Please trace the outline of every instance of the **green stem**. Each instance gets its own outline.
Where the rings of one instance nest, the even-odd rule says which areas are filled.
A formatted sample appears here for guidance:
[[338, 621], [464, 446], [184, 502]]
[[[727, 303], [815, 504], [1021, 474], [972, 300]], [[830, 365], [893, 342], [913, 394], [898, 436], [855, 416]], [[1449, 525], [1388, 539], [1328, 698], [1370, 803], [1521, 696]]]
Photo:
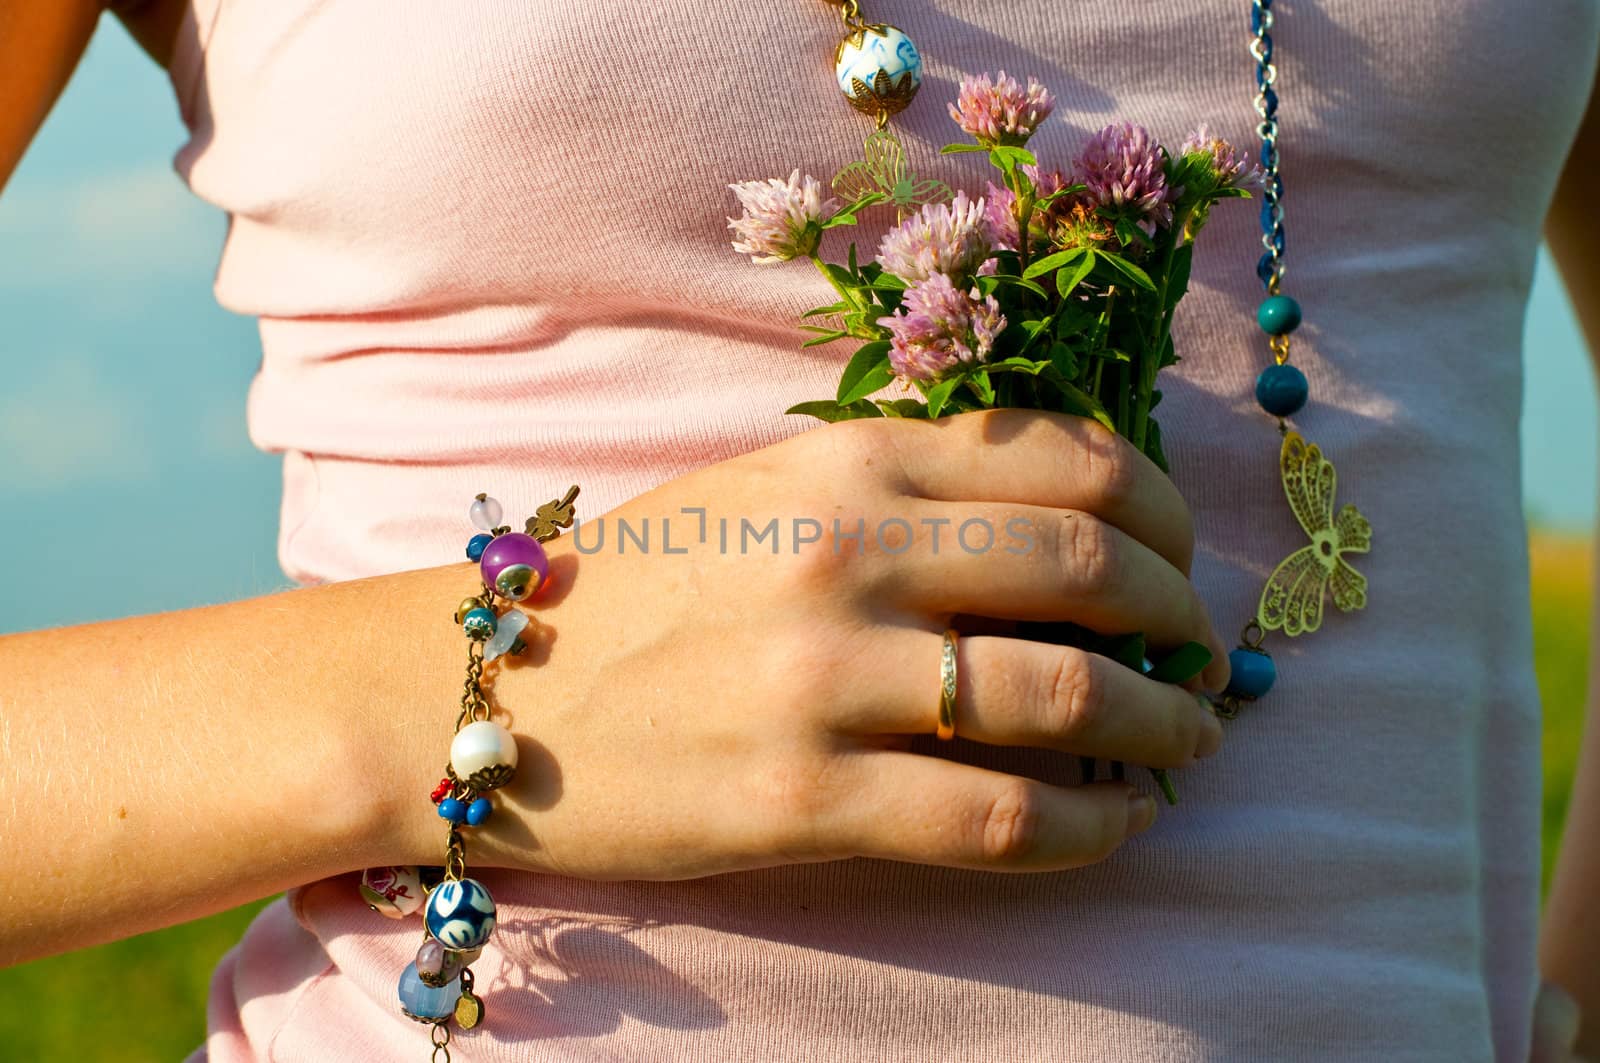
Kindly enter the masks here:
[[1130, 363], [1118, 360], [1117, 365], [1118, 376], [1117, 383], [1117, 400], [1115, 416], [1115, 427], [1118, 434], [1128, 438], [1129, 420]]
[[1148, 431], [1149, 413], [1156, 376], [1160, 367], [1160, 358], [1170, 334], [1172, 312], [1166, 307], [1175, 252], [1183, 242], [1192, 208], [1174, 219], [1170, 230], [1172, 237], [1163, 259], [1156, 295], [1157, 303], [1161, 316], [1161, 325], [1151, 343], [1141, 355], [1137, 400], [1130, 439], [1139, 450], [1143, 452]]

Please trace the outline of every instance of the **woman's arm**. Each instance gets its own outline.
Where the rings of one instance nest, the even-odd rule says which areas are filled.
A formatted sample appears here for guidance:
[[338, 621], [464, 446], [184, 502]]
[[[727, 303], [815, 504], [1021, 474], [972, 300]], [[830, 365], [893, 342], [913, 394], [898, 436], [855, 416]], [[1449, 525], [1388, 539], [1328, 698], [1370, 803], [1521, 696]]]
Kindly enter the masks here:
[[[1577, 1047], [1584, 1055], [1600, 1057], [1600, 917], [1600, 777], [1600, 682], [1596, 681], [1595, 662], [1600, 662], [1600, 626], [1597, 622], [1591, 660], [1590, 694], [1583, 746], [1541, 934], [1540, 961], [1543, 976], [1567, 990], [1582, 1008], [1582, 1024]], [[1600, 362], [1600, 213], [1596, 209], [1594, 175], [1600, 171], [1600, 84], [1599, 80], [1546, 221], [1546, 239], [1559, 266], [1593, 356]]]
[[305, 882], [365, 866], [436, 861], [441, 840], [417, 805], [418, 786], [439, 774], [465, 662], [465, 642], [446, 614], [475, 584], [475, 566], [465, 563], [270, 595], [228, 604], [0, 637], [0, 912], [0, 966], [197, 918]]
[[0, 189], [2, 189], [78, 63], [95, 28], [102, 9], [113, 9], [131, 34], [156, 61], [165, 67], [184, 8], [181, 0], [8, 0], [0, 6]]

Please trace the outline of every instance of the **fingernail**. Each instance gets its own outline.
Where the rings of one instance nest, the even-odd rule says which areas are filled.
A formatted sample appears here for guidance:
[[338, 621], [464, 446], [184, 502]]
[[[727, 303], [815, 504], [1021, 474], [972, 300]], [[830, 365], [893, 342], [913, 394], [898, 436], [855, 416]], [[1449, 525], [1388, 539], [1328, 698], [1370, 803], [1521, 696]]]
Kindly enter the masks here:
[[1223, 732], [1220, 720], [1215, 713], [1215, 709], [1209, 698], [1202, 694], [1196, 694], [1196, 701], [1203, 714], [1200, 739], [1194, 755], [1198, 758], [1205, 758], [1213, 755], [1219, 750], [1223, 739]]
[[1156, 805], [1153, 797], [1134, 790], [1129, 796], [1128, 835], [1144, 832], [1153, 822], [1156, 814]]

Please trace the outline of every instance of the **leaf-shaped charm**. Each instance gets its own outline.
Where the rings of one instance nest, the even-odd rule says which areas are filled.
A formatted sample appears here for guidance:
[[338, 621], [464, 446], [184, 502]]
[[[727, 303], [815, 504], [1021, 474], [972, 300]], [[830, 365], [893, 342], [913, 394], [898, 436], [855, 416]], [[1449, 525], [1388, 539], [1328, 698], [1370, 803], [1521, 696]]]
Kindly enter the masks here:
[[562, 528], [570, 528], [575, 518], [574, 502], [579, 492], [579, 487], [573, 484], [561, 499], [553, 500], [539, 507], [534, 518], [529, 518], [525, 525], [526, 533], [541, 542], [546, 542], [558, 537]]

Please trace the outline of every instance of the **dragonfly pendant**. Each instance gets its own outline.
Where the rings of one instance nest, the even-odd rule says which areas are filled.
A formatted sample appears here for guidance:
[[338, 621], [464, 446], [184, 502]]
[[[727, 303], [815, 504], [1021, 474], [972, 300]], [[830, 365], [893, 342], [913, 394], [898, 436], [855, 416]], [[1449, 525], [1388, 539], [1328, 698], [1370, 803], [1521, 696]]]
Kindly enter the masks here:
[[1292, 511], [1312, 542], [1284, 558], [1268, 579], [1258, 605], [1257, 622], [1263, 630], [1280, 630], [1289, 637], [1317, 630], [1322, 622], [1325, 598], [1330, 588], [1335, 606], [1345, 613], [1364, 608], [1367, 602], [1367, 580], [1343, 559], [1345, 553], [1366, 553], [1370, 550], [1372, 530], [1369, 521], [1351, 503], [1334, 512], [1336, 477], [1334, 465], [1323, 456], [1319, 448], [1293, 431], [1285, 433], [1279, 461], [1285, 493]]
[[907, 171], [905, 148], [891, 129], [884, 127], [876, 130], [865, 139], [863, 159], [848, 164], [835, 175], [831, 183], [833, 190], [846, 202], [853, 202], [869, 192], [881, 192], [896, 209], [898, 221], [903, 221], [907, 213], [928, 204], [946, 202], [953, 197], [952, 189], [941, 180], [921, 178]]

